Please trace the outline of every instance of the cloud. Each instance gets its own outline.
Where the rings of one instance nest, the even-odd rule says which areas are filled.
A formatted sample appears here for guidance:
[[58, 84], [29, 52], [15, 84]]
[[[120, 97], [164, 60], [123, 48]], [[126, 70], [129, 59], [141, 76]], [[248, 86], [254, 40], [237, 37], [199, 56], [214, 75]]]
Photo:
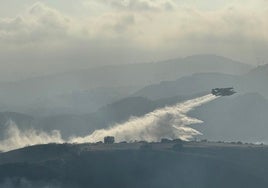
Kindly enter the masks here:
[[65, 37], [66, 38], [71, 30], [73, 24], [71, 18], [65, 16], [59, 12], [54, 9], [48, 7], [41, 3], [36, 3], [30, 7], [25, 13], [14, 18], [0, 18], [0, 39], [8, 45], [11, 44], [21, 45], [25, 44], [34, 43], [42, 43], [50, 41], [56, 41]]
[[[267, 49], [268, 51], [268, 24], [266, 20], [268, 16], [268, 3], [263, 1], [229, 1], [222, 6], [216, 6], [205, 9], [186, 2], [171, 0], [82, 0], [76, 2], [81, 4], [80, 9], [84, 16], [72, 14], [44, 3], [35, 3], [22, 13], [12, 18], [0, 18], [0, 68], [3, 75], [9, 69], [15, 69], [19, 72], [24, 71], [45, 73], [44, 69], [53, 66], [53, 71], [66, 71], [75, 68], [80, 68], [102, 64], [128, 63], [161, 60], [201, 53], [213, 53], [229, 57], [250, 63], [254, 63], [257, 59], [268, 60]], [[8, 67], [7, 62], [15, 65]]]
[[[120, 44], [150, 51], [174, 48], [177, 50], [177, 44], [191, 44], [195, 43], [196, 46], [202, 46], [208, 51], [217, 48], [221, 45], [225, 48], [225, 46], [241, 45], [242, 50], [244, 46], [244, 43], [256, 45], [268, 40], [268, 34], [266, 33], [268, 25], [265, 19], [268, 15], [268, 11], [260, 11], [236, 5], [231, 5], [215, 11], [205, 11], [191, 7], [181, 6], [182, 7], [175, 6], [173, 1], [160, 0], [156, 1], [150, 0], [127, 0], [123, 1], [113, 0], [101, 0], [97, 2], [102, 4], [112, 6], [116, 10], [110, 10], [97, 15], [80, 20], [75, 17], [67, 16], [59, 11], [49, 7], [41, 3], [36, 3], [27, 10], [25, 14], [12, 18], [0, 19], [0, 40], [7, 45], [13, 44], [17, 45], [20, 44], [24, 45], [29, 44], [39, 45], [44, 43], [50, 45], [59, 44], [59, 47], [72, 45], [81, 41], [86, 41], [92, 43], [105, 40], [104, 44], [115, 42], [120, 45]], [[160, 11], [164, 7], [168, 7], [177, 11]], [[157, 12], [145, 10], [158, 10]], [[118, 12], [117, 9], [124, 10]], [[259, 28], [254, 30], [251, 28]]]
[[121, 18], [121, 20], [115, 24], [115, 28], [118, 32], [123, 31], [130, 25], [134, 24], [135, 23], [135, 19], [133, 15], [128, 15], [126, 16]]
[[[98, 2], [109, 6], [118, 10], [127, 11], [139, 11], [137, 12], [144, 11], [152, 11], [173, 10], [175, 3], [171, 0], [99, 0]], [[89, 0], [84, 2], [85, 5], [89, 5], [93, 2]]]

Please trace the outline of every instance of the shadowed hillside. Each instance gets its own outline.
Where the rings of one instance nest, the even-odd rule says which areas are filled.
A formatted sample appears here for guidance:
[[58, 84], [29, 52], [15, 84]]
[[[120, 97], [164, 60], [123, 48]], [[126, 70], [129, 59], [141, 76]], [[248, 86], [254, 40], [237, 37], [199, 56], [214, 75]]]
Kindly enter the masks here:
[[16, 182], [19, 187], [22, 177], [32, 184], [37, 184], [41, 182], [45, 185], [55, 184], [61, 187], [124, 187], [128, 188], [141, 187], [158, 187], [209, 188], [217, 187], [221, 188], [254, 187], [258, 188], [268, 186], [267, 180], [265, 177], [268, 171], [268, 166], [266, 158], [268, 155], [268, 151], [266, 147], [222, 145], [195, 143], [185, 143], [184, 147], [179, 151], [171, 150], [172, 144], [153, 144], [153, 150], [142, 150], [138, 149], [140, 144], [116, 144], [108, 146], [94, 145], [51, 145], [35, 146], [0, 154], [0, 182], [10, 181]]

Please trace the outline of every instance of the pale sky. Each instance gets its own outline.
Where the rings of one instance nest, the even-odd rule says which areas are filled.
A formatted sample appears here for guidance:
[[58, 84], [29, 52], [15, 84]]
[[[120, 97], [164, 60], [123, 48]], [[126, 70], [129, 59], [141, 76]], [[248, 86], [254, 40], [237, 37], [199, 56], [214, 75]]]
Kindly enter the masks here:
[[224, 56], [250, 64], [268, 63], [268, 0], [208, 0], [204, 1], [198, 0], [45, 0], [41, 1], [29, 0], [0, 0], [0, 77], [1, 81], [45, 74], [56, 72], [61, 72], [88, 67], [109, 64], [148, 62], [179, 57], [183, 57], [195, 54], [215, 54]]

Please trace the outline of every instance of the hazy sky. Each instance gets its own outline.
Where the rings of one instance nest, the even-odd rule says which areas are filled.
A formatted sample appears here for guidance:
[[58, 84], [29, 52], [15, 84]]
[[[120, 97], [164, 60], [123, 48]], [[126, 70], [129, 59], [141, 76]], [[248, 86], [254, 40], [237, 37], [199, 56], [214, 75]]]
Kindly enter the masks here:
[[16, 79], [31, 76], [106, 64], [146, 62], [185, 56], [196, 54], [205, 53], [222, 55], [253, 64], [268, 62], [268, 0], [208, 0], [204, 1], [198, 0], [45, 0], [41, 1], [29, 0], [0, 0], [0, 79], [4, 81], [3, 76], [7, 80], [12, 78]]

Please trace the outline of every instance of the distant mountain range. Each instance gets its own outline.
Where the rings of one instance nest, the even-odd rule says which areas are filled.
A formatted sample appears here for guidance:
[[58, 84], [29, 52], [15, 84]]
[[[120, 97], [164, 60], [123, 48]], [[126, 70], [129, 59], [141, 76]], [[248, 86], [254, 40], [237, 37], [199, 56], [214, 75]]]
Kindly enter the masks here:
[[[133, 94], [135, 96], [142, 96], [153, 100], [158, 99], [172, 97], [179, 95], [192, 95], [196, 93], [208, 93], [210, 92], [212, 88], [221, 87], [228, 87], [236, 85], [239, 78], [239, 76], [237, 75], [230, 75], [219, 73], [197, 73], [192, 75], [183, 77], [178, 79], [174, 81], [164, 81], [160, 83], [152, 85], [147, 86]], [[237, 90], [237, 87], [234, 88]]]
[[0, 113], [0, 131], [3, 139], [4, 130], [8, 127], [7, 122], [10, 120], [14, 121], [21, 130], [33, 128], [43, 130], [45, 131], [60, 130], [64, 138], [67, 138], [71, 136], [78, 135], [82, 136], [88, 134], [96, 129], [105, 128], [116, 123], [124, 122], [130, 118], [130, 116], [141, 116], [152, 111], [157, 108], [166, 106], [167, 105], [171, 105], [179, 101], [182, 101], [186, 99], [192, 98], [197, 96], [181, 96], [153, 101], [142, 97], [131, 97], [123, 99], [108, 105], [104, 106], [97, 111], [93, 113], [83, 114], [78, 115], [72, 114], [66, 114], [52, 115], [44, 117], [35, 117], [24, 114], [18, 113], [4, 112]]
[[[40, 95], [39, 105], [35, 102], [28, 104], [27, 109], [22, 106], [13, 109], [16, 109], [21, 112], [32, 112], [27, 115], [16, 113], [8, 113], [4, 112], [0, 114], [0, 129], [5, 127], [5, 122], [10, 119], [16, 122], [20, 128], [26, 128], [33, 127], [44, 130], [49, 131], [56, 129], [60, 130], [65, 138], [74, 135], [86, 135], [96, 129], [107, 127], [116, 123], [123, 122], [132, 116], [141, 116], [154, 110], [154, 109], [174, 104], [178, 102], [204, 95], [210, 92], [212, 88], [233, 86], [238, 93], [229, 97], [223, 97], [211, 103], [196, 109], [191, 115], [205, 121], [203, 125], [193, 126], [204, 134], [200, 139], [225, 140], [239, 140], [249, 142], [267, 142], [268, 138], [265, 134], [268, 130], [267, 121], [268, 123], [268, 90], [267, 86], [268, 74], [268, 65], [259, 66], [248, 71], [244, 71], [251, 66], [236, 63], [236, 66], [246, 67], [238, 74], [231, 74], [231, 64], [229, 74], [219, 72], [212, 72], [208, 73], [202, 72], [191, 74], [184, 69], [186, 76], [177, 76], [178, 79], [171, 81], [163, 81], [146, 86], [136, 92], [133, 88], [131, 93], [128, 87], [119, 89], [119, 84], [115, 87], [105, 88], [93, 90], [84, 93], [74, 92], [69, 97], [67, 93], [60, 95], [62, 97], [47, 97], [45, 101]], [[225, 59], [217, 56], [194, 56], [183, 59], [185, 61], [197, 63], [198, 58]], [[19, 96], [22, 86], [18, 87], [14, 86], [14, 91], [13, 95]], [[159, 66], [170, 62], [155, 63]], [[107, 67], [103, 70], [111, 70], [110, 75], [113, 69]], [[98, 103], [91, 108], [89, 106], [94, 103]], [[192, 70], [196, 67], [191, 63]], [[90, 95], [91, 91], [96, 94]], [[134, 67], [137, 65], [126, 65]], [[139, 77], [137, 71], [135, 76]], [[121, 80], [122, 83], [128, 80]], [[168, 74], [163, 71], [163, 75]], [[178, 72], [183, 70], [179, 69]]]
[[226, 58], [214, 55], [196, 55], [188, 57], [164, 61], [163, 62], [119, 65], [106, 66], [47, 76], [28, 79], [17, 82], [0, 84], [0, 111], [18, 111], [24, 113], [28, 113], [37, 116], [43, 116], [55, 114], [69, 113], [76, 114], [93, 112], [102, 106], [116, 101], [128, 96], [138, 90], [148, 85], [156, 84], [162, 81], [174, 80], [182, 77], [196, 73], [213, 72], [236, 75], [244, 74], [250, 70], [253, 66], [245, 64]]
[[254, 92], [258, 93], [262, 95], [268, 99], [268, 88], [266, 83], [268, 80], [268, 64], [253, 69], [246, 74], [238, 75], [233, 75], [218, 73], [198, 73], [180, 78], [174, 81], [164, 81], [157, 84], [149, 85], [138, 91], [133, 96], [141, 96], [153, 99], [165, 98], [180, 95], [186, 95], [203, 92], [210, 92], [212, 88], [223, 87], [234, 87], [236, 91], [240, 94], [250, 92]]
[[229, 87], [233, 86], [238, 93], [230, 97], [224, 97], [203, 106], [192, 112], [193, 116], [205, 121], [203, 125], [193, 126], [204, 134], [201, 138], [205, 138], [213, 140], [237, 140], [252, 142], [263, 142], [268, 143], [268, 137], [264, 132], [268, 132], [268, 89], [267, 85], [268, 77], [268, 65], [264, 65], [256, 68], [243, 75], [230, 75], [218, 73], [200, 73], [178, 79], [174, 81], [163, 82], [145, 87], [134, 94], [134, 96], [142, 96], [154, 100], [175, 96], [180, 94], [185, 95], [189, 95], [195, 93], [210, 92], [211, 88], [222, 87]]
[[[204, 134], [199, 138], [217, 141], [228, 141], [259, 142], [268, 143], [268, 138], [266, 134], [268, 130], [267, 121], [268, 123], [268, 101], [263, 97], [256, 93], [247, 93], [249, 94], [237, 95], [230, 97], [223, 97], [196, 109], [190, 113], [190, 116], [198, 118], [205, 122], [203, 124], [193, 125], [191, 126]], [[19, 116], [24, 118], [16, 118], [18, 114], [12, 113], [2, 113], [0, 116], [2, 130], [0, 127], [2, 134], [6, 126], [5, 121], [11, 119], [16, 122], [19, 128], [23, 130], [33, 127], [40, 130], [51, 131], [55, 129], [60, 130], [64, 138], [67, 138], [74, 135], [81, 136], [87, 135], [96, 129], [105, 128], [116, 123], [125, 122], [130, 116], [141, 116], [156, 109], [167, 105], [171, 105], [183, 100], [190, 99], [187, 97], [175, 97], [164, 99], [154, 100], [154, 101], [141, 97], [137, 97], [127, 98], [99, 109], [97, 112], [84, 115], [73, 115], [69, 114], [63, 115], [48, 116], [43, 118], [35, 118], [21, 114]], [[197, 96], [191, 96], [190, 98], [194, 98]]]

